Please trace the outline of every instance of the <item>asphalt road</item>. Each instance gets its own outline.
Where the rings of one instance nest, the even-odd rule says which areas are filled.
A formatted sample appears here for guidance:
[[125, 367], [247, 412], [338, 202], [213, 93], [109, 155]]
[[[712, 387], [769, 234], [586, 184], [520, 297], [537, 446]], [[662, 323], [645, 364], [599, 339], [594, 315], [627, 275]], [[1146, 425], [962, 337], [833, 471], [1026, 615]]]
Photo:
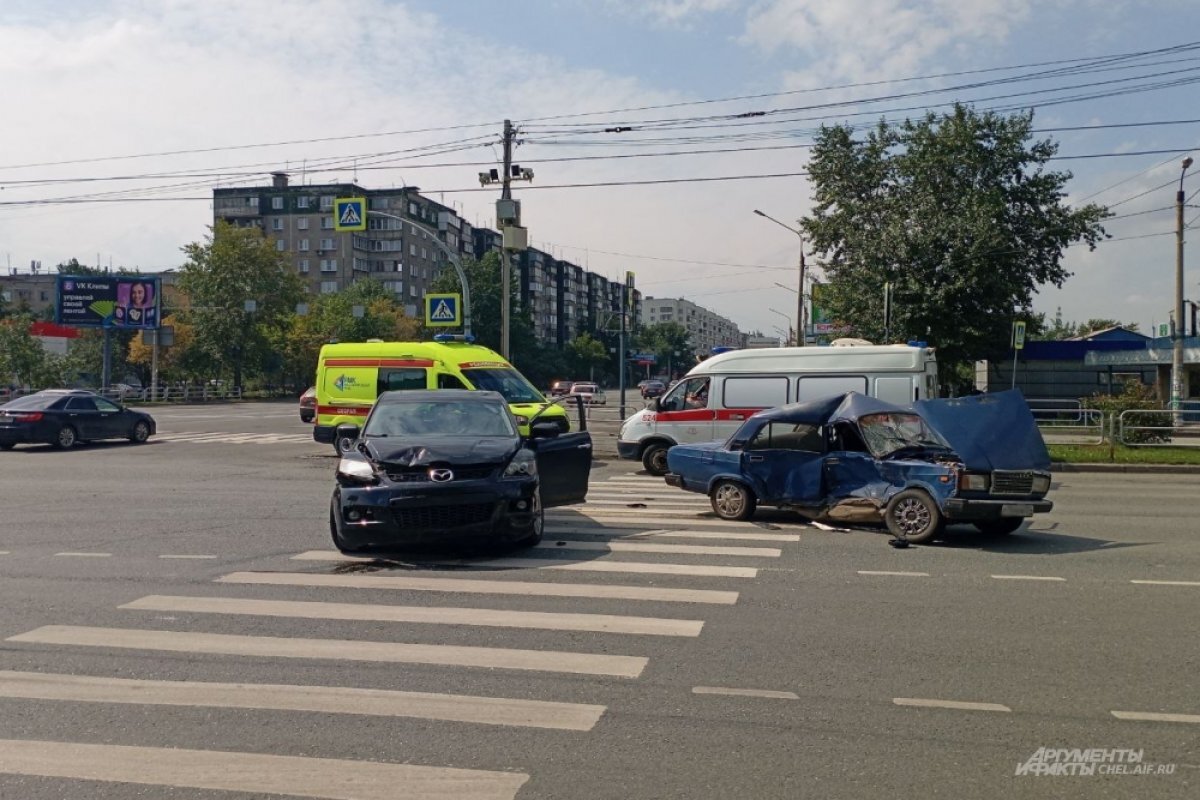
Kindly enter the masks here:
[[[161, 434], [145, 446], [106, 443], [68, 452], [22, 447], [0, 459], [0, 798], [241, 798], [283, 795], [328, 798], [594, 798], [991, 797], [1170, 798], [1196, 796], [1200, 770], [1196, 611], [1200, 606], [1200, 476], [1069, 474], [1055, 477], [1056, 511], [1011, 537], [986, 537], [965, 529], [934, 545], [894, 551], [878, 531], [820, 529], [768, 510], [751, 523], [723, 523], [707, 514], [706, 502], [637, 473], [632, 462], [596, 462], [588, 504], [552, 513], [543, 547], [509, 554], [425, 553], [385, 562], [342, 560], [329, 547], [326, 519], [333, 460], [287, 403], [180, 407], [156, 411]], [[1043, 748], [1111, 751], [1092, 776], [1015, 774]], [[616, 424], [616, 412], [596, 411], [596, 438]], [[1141, 753], [1141, 762], [1122, 764], [1123, 748]]]

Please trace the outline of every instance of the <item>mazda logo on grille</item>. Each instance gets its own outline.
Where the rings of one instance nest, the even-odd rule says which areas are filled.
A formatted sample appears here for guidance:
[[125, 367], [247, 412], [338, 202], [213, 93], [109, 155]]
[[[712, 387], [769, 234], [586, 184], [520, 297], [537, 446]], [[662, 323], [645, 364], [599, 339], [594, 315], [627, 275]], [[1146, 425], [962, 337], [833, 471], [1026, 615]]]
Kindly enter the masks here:
[[430, 469], [428, 475], [433, 482], [447, 482], [453, 480], [455, 474], [449, 469]]

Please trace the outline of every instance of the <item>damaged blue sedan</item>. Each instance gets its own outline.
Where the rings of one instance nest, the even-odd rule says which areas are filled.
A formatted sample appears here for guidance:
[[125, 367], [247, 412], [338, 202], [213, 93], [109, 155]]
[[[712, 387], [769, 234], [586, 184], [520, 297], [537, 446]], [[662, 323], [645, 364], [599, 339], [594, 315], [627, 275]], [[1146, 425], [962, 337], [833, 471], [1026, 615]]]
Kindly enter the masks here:
[[728, 441], [676, 446], [669, 449], [667, 484], [708, 495], [716, 516], [728, 520], [749, 520], [758, 505], [794, 510], [811, 519], [837, 522], [882, 523], [896, 536], [917, 544], [937, 538], [949, 523], [970, 523], [986, 534], [1008, 534], [1018, 529], [1027, 517], [1050, 510], [1050, 458], [1029, 408], [1018, 391], [950, 399], [924, 400], [908, 409], [853, 392], [825, 399], [784, 406], [753, 414]]

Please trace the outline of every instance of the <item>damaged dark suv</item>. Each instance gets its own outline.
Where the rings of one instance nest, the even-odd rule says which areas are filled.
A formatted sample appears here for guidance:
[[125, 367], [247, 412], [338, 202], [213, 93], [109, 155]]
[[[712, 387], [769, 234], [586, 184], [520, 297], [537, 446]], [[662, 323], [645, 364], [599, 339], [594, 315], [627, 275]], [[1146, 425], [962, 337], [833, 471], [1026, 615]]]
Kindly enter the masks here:
[[587, 430], [564, 434], [557, 423], [532, 421], [528, 440], [521, 437], [504, 397], [495, 392], [455, 390], [389, 391], [379, 396], [353, 448], [339, 460], [330, 512], [330, 528], [334, 545], [344, 553], [426, 544], [446, 544], [471, 540], [533, 545], [542, 540], [545, 508], [579, 502], [585, 498], [592, 459], [592, 440]]

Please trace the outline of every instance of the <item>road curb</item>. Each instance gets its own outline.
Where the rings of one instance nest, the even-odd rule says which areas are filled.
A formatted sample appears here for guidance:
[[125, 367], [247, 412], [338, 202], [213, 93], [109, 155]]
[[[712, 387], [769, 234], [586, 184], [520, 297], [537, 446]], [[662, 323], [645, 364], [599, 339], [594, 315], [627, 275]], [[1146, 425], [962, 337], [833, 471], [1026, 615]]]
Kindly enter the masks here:
[[1051, 465], [1051, 471], [1057, 473], [1061, 472], [1098, 473], [1163, 474], [1200, 474], [1200, 465], [1137, 464], [1076, 463], [1056, 462]]

